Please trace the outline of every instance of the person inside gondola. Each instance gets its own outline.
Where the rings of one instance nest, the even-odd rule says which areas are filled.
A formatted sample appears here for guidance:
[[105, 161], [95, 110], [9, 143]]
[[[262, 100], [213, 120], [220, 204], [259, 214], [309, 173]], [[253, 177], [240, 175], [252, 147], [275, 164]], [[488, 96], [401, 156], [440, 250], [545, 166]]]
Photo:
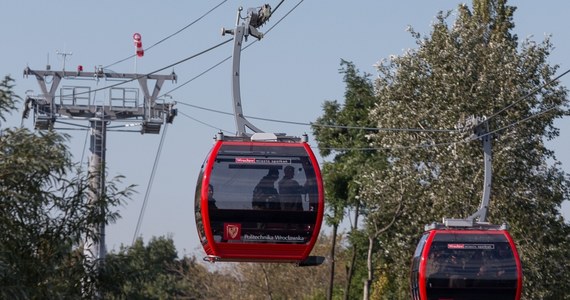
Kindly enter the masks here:
[[304, 188], [294, 179], [295, 171], [294, 166], [286, 166], [284, 169], [284, 175], [282, 179], [278, 182], [279, 192], [281, 202], [281, 206], [283, 210], [303, 210], [302, 199], [302, 195]]
[[216, 213], [218, 210], [214, 196], [214, 189], [212, 185], [213, 184], [209, 184], [208, 189], [208, 206], [210, 219], [211, 227], [214, 237], [217, 242], [222, 241], [223, 233], [223, 223], [218, 221], [216, 221], [218, 217], [216, 217]]
[[264, 176], [259, 182], [254, 189], [253, 193], [252, 204], [252, 209], [266, 209], [277, 210], [281, 209], [281, 207], [279, 199], [279, 195], [275, 187], [275, 183], [279, 177], [279, 172], [277, 168], [270, 168], [267, 175]]
[[217, 209], [216, 201], [213, 195], [214, 195], [214, 189], [212, 185], [210, 184], [209, 183], [208, 190], [208, 207], [212, 209]]

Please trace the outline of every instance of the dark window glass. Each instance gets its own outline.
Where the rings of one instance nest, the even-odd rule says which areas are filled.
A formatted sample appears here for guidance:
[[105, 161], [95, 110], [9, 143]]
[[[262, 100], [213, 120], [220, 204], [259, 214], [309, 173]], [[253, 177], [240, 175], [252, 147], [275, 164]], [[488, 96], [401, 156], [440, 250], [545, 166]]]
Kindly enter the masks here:
[[443, 295], [447, 296], [468, 295], [472, 297], [484, 295], [497, 295], [488, 297], [484, 299], [512, 299], [516, 291], [517, 281], [517, 275], [516, 262], [511, 248], [505, 236], [501, 234], [457, 234], [439, 233], [435, 237], [428, 254], [428, 259], [426, 271], [427, 284], [430, 297]]
[[309, 156], [302, 147], [234, 145], [222, 145], [215, 159], [210, 178], [210, 184], [214, 192], [211, 197], [215, 199], [215, 209], [209, 209], [211, 224], [217, 239], [224, 241], [229, 238], [227, 229], [230, 224], [235, 232], [240, 232], [239, 241], [244, 242], [305, 243], [309, 241], [316, 222], [318, 192], [314, 167], [311, 163]]
[[204, 164], [203, 164], [197, 180], [195, 195], [195, 217], [196, 225], [200, 241], [203, 244], [207, 243], [207, 239], [205, 235], [204, 225], [202, 216], [201, 211], [201, 191], [204, 172]]

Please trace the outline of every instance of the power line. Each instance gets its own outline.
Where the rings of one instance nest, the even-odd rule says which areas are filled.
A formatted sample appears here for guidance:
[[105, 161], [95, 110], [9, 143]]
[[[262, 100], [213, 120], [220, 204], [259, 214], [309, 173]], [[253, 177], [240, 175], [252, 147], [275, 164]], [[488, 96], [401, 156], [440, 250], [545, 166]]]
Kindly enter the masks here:
[[[422, 148], [426, 148], [436, 146], [440, 146], [456, 144], [469, 142], [471, 140], [463, 140], [463, 141], [440, 143], [428, 145], [416, 145], [412, 146], [392, 147], [378, 147], [360, 148], [356, 147], [352, 148], [338, 148], [330, 147], [320, 148], [323, 149], [342, 151], [354, 150], [361, 151], [384, 150], [395, 149], [401, 149]], [[514, 122], [510, 124], [484, 134], [477, 138], [482, 138], [510, 128], [520, 124], [529, 120], [540, 116], [550, 112], [558, 108], [559, 105], [552, 107]]]
[[[174, 88], [166, 92], [159, 96], [160, 97], [173, 92], [174, 91], [179, 89], [209, 72], [210, 71], [232, 58], [232, 56], [228, 56], [204, 71]], [[294, 10], [305, 0], [301, 0], [290, 10], [273, 25], [266, 31], [265, 36], [277, 25]], [[246, 50], [246, 49], [255, 44], [259, 40], [255, 40], [242, 48], [242, 51]], [[278, 5], [275, 10], [272, 11], [271, 15], [277, 10], [283, 1], [281, 1]]]
[[[272, 29], [276, 26], [285, 18], [299, 6], [304, 0], [301, 0], [291, 9], [282, 17], [272, 26], [267, 30], [265, 34], [269, 33]], [[277, 9], [281, 3], [280, 3], [276, 9], [274, 10], [278, 10]]]
[[144, 218], [144, 214], [148, 203], [150, 193], [158, 165], [158, 164], [164, 143], [168, 126], [167, 122], [164, 127], [163, 133], [160, 140], [158, 149], [156, 154], [155, 159], [151, 173], [147, 187], [145, 195], [137, 223], [132, 243], [134, 246], [136, 239], [139, 234], [141, 225]]
[[489, 132], [481, 136], [485, 136], [499, 132], [515, 126], [519, 124], [527, 121], [534, 118], [550, 112], [558, 108], [558, 106], [554, 106], [545, 110], [529, 116], [518, 121], [516, 121], [510, 124], [490, 132]]
[[487, 118], [487, 120], [489, 120], [495, 117], [501, 113], [512, 107], [517, 104], [525, 100], [533, 95], [542, 89], [550, 85], [569, 73], [570, 73], [570, 69], [568, 69], [568, 70], [551, 80], [536, 88], [524, 96], [507, 106]]
[[[187, 25], [172, 34], [171, 34], [155, 43], [146, 49], [146, 51], [147, 51], [167, 40], [172, 37], [176, 35], [190, 27], [205, 17], [219, 7], [226, 2], [228, 0], [224, 0], [214, 7]], [[116, 62], [103, 67], [104, 69], [108, 69], [110, 67], [125, 61], [132, 58], [136, 56], [136, 54], [133, 54], [129, 56]]]
[[447, 146], [461, 143], [465, 143], [467, 141], [451, 141], [453, 142], [448, 142], [428, 144], [421, 144], [406, 146], [401, 146], [379, 147], [321, 147], [323, 148], [317, 147], [310, 147], [317, 149], [323, 149], [339, 151], [364, 151], [387, 150], [397, 150], [408, 149], [429, 148], [434, 147]]
[[234, 133], [228, 130], [220, 129], [220, 128], [210, 124], [197, 119], [183, 112], [179, 111], [178, 111], [180, 114], [190, 119], [206, 126], [214, 129], [219, 130], [226, 133], [232, 134]]
[[[418, 129], [408, 128], [377, 128], [363, 127], [321, 124], [297, 122], [247, 116], [248, 118], [281, 123], [306, 126], [318, 126], [347, 129], [358, 129], [374, 131], [410, 132], [459, 132], [459, 130]], [[379, 147], [350, 147], [346, 148], [338, 147], [325, 147], [319, 149], [324, 149], [340, 151], [346, 151], [350, 150], [365, 151], [399, 149], [411, 149], [426, 148], [444, 146], [467, 142], [468, 141], [456, 141], [452, 142], [448, 142], [431, 144], [423, 144], [407, 146]], [[484, 137], [517, 125], [550, 112], [559, 106], [555, 106], [512, 123], [501, 128], [487, 133], [480, 137]], [[181, 102], [181, 104], [191, 107], [227, 115], [233, 115], [232, 113], [206, 108]], [[179, 113], [191, 119], [204, 125], [218, 130], [219, 128], [210, 124], [203, 122], [188, 115], [182, 112]], [[225, 132], [231, 133], [229, 130], [221, 130]], [[311, 147], [315, 149], [319, 147]]]
[[160, 97], [161, 97], [179, 89], [205, 74], [223, 63], [231, 58], [231, 56], [228, 57], [209, 68], [201, 73], [190, 79], [181, 84], [178, 85], [174, 88], [170, 90], [159, 96]]
[[139, 79], [144, 78], [164, 70], [185, 62], [189, 60], [197, 57], [215, 49], [233, 40], [232, 39], [228, 39], [220, 43], [202, 51], [188, 57], [166, 66], [162, 68], [156, 70], [149, 73], [143, 74], [134, 78], [129, 79], [118, 83], [97, 89], [84, 92], [79, 92], [72, 95], [71, 94], [67, 95], [61, 95], [58, 97], [67, 97], [77, 95], [87, 94], [103, 90], [108, 89], [128, 83]]
[[[254, 119], [264, 121], [271, 122], [288, 124], [304, 126], [312, 126], [329, 128], [346, 129], [353, 129], [371, 131], [380, 131], [395, 132], [435, 132], [450, 133], [457, 132], [460, 130], [454, 129], [432, 129], [410, 128], [386, 128], [366, 127], [343, 125], [336, 125], [322, 124], [311, 122], [302, 122], [283, 120], [250, 116], [244, 116], [250, 119]], [[180, 104], [199, 109], [221, 114], [233, 116], [233, 113], [217, 110], [195, 105], [177, 101], [177, 104]]]

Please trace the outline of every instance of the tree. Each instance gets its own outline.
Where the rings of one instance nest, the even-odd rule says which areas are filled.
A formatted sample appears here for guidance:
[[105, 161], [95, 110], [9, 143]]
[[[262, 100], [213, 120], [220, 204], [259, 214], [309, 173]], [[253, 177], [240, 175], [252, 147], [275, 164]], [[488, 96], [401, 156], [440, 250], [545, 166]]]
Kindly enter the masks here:
[[[327, 258], [323, 264], [318, 266], [300, 267], [293, 264], [271, 263], [244, 263], [225, 265], [215, 276], [209, 289], [207, 299], [316, 299], [325, 299], [327, 290], [323, 284], [327, 279], [331, 260]], [[321, 234], [312, 252], [314, 255], [323, 256], [330, 251], [332, 236], [325, 234]], [[338, 236], [337, 250], [339, 257], [337, 263], [341, 266], [348, 266], [348, 262], [343, 259], [349, 255], [343, 239]], [[341, 285], [346, 283], [346, 275], [343, 269], [338, 269], [336, 275]]]
[[[334, 162], [326, 162], [323, 167], [325, 191], [329, 214], [325, 217], [327, 224], [333, 226], [333, 244], [331, 248], [334, 251], [338, 226], [344, 218], [347, 209], [354, 208], [354, 219], [350, 233], [352, 249], [352, 254], [347, 271], [348, 275], [347, 284], [344, 288], [345, 299], [354, 297], [351, 293], [352, 278], [356, 271], [358, 252], [365, 253], [365, 247], [359, 244], [358, 220], [361, 215], [366, 213], [366, 208], [362, 206], [362, 201], [359, 195], [363, 176], [371, 169], [382, 169], [384, 165], [384, 158], [374, 149], [370, 149], [367, 135], [373, 125], [367, 114], [373, 108], [375, 101], [373, 85], [368, 74], [361, 75], [352, 62], [342, 60], [340, 73], [344, 75], [343, 79], [346, 85], [345, 99], [342, 105], [336, 101], [326, 101], [323, 106], [323, 116], [319, 117], [313, 126], [313, 130], [321, 153], [325, 157], [332, 156]], [[332, 260], [328, 298], [332, 298], [335, 268], [333, 251], [330, 256]]]
[[111, 253], [107, 256], [103, 279], [104, 295], [106, 299], [204, 299], [209, 298], [208, 293], [210, 283], [208, 270], [197, 263], [195, 258], [184, 257], [178, 260], [178, 255], [171, 237], [152, 237], [145, 247], [142, 238], [138, 238], [131, 247], [122, 246], [118, 253]]
[[[102, 222], [108, 223], [114, 221], [119, 215], [111, 209], [129, 198], [132, 191], [130, 187], [118, 189], [119, 177], [108, 183], [104, 196], [92, 203], [88, 198], [89, 189], [86, 176], [74, 168], [69, 151], [65, 145], [67, 137], [51, 131], [34, 133], [22, 128], [9, 128], [0, 131], [0, 233], [0, 294], [0, 298], [13, 299], [45, 299], [78, 298], [90, 287], [80, 284], [82, 278], [95, 276], [97, 274], [85, 270], [81, 246], [85, 237], [94, 236], [93, 225]], [[7, 77], [0, 87], [0, 118], [4, 119], [3, 113], [13, 110], [19, 98], [12, 93], [12, 80]], [[104, 209], [93, 209], [93, 205]]]
[[[566, 292], [570, 287], [570, 226], [564, 222], [559, 210], [561, 203], [569, 198], [569, 177], [562, 170], [552, 151], [545, 147], [544, 140], [556, 137], [559, 130], [552, 125], [555, 119], [568, 114], [567, 90], [553, 79], [558, 67], [549, 65], [547, 59], [552, 47], [548, 38], [539, 43], [528, 40], [519, 45], [517, 36], [511, 33], [515, 8], [506, 4], [507, 0], [473, 0], [473, 9], [460, 4], [454, 24], [450, 26], [446, 21], [450, 13], [440, 13], [429, 37], [423, 37], [411, 30], [419, 48], [378, 64], [379, 77], [376, 81], [377, 103], [370, 116], [378, 128], [416, 128], [425, 130], [404, 133], [384, 131], [369, 135], [374, 146], [388, 148], [389, 168], [372, 172], [367, 178], [374, 184], [367, 185], [368, 195], [383, 195], [382, 199], [367, 198], [374, 203], [402, 197], [404, 208], [394, 227], [381, 236], [384, 260], [389, 263], [380, 270], [393, 280], [388, 284], [377, 282], [387, 292], [377, 298], [409, 298], [408, 267], [415, 245], [424, 225], [446, 217], [465, 218], [477, 210], [483, 186], [483, 157], [480, 141], [465, 142], [453, 127], [466, 116], [486, 117], [493, 135], [493, 180], [488, 220], [493, 223], [507, 222], [517, 243], [524, 267], [524, 298], [529, 299], [570, 299]], [[406, 186], [403, 194], [399, 186]]]
[[3, 80], [0, 83], [0, 120], [6, 121], [4, 114], [9, 113], [15, 109], [16, 109], [16, 104], [21, 98], [14, 94], [12, 90], [13, 86], [13, 80], [10, 76], [5, 76]]

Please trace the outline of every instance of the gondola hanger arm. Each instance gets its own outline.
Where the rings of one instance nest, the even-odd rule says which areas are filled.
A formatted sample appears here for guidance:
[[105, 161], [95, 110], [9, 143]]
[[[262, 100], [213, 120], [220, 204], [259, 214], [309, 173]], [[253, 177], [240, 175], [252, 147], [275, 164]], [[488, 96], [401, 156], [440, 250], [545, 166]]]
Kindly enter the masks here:
[[[222, 27], [222, 35], [229, 34], [234, 35], [234, 45], [232, 59], [232, 95], [234, 112], [234, 116], [236, 124], [236, 136], [250, 136], [245, 129], [248, 129], [255, 133], [262, 133], [263, 131], [254, 125], [244, 117], [240, 89], [240, 63], [242, 46], [243, 40], [247, 41], [247, 38], [250, 34], [260, 40], [264, 35], [257, 29], [268, 21], [271, 14], [271, 8], [267, 3], [259, 8], [252, 8], [248, 9], [247, 17], [243, 18], [241, 16], [242, 7], [239, 7], [237, 15], [236, 28], [228, 30]], [[245, 21], [240, 24], [241, 20]]]

